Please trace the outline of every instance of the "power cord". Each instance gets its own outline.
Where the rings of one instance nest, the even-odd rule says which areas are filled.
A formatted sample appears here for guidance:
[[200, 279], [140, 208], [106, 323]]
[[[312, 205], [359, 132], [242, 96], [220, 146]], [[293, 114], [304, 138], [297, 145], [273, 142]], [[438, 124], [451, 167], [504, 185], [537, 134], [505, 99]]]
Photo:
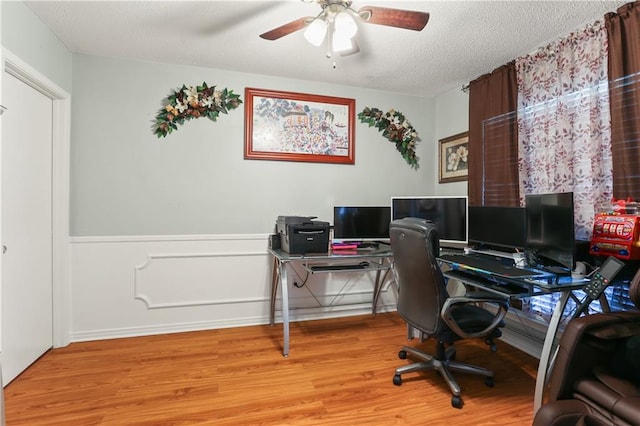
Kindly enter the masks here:
[[[306, 284], [310, 275], [308, 270], [307, 269], [306, 275], [303, 280], [301, 284], [294, 280], [293, 285], [297, 288], [303, 288]], [[298, 278], [301, 278], [297, 271], [296, 270], [296, 275], [298, 275]]]

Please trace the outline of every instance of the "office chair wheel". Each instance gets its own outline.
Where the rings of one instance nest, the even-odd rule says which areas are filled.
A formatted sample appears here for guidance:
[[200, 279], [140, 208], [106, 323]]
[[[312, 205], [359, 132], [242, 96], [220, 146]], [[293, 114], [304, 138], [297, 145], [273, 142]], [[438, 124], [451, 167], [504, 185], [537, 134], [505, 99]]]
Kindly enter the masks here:
[[451, 399], [451, 401], [452, 407], [460, 409], [463, 407], [463, 402], [462, 398], [458, 395], [453, 395]]
[[485, 380], [485, 385], [488, 387], [494, 387], [495, 383], [494, 382], [494, 378], [492, 377], [486, 377]]
[[393, 384], [397, 386], [400, 386], [402, 383], [402, 379], [400, 374], [395, 374], [393, 378]]
[[399, 350], [398, 357], [401, 359], [406, 359], [407, 357], [407, 352], [403, 350], [401, 350], [400, 352]]
[[488, 339], [485, 340], [485, 342], [489, 347], [491, 351], [492, 352], [496, 353], [498, 349], [496, 344], [494, 343], [493, 339], [488, 338]]

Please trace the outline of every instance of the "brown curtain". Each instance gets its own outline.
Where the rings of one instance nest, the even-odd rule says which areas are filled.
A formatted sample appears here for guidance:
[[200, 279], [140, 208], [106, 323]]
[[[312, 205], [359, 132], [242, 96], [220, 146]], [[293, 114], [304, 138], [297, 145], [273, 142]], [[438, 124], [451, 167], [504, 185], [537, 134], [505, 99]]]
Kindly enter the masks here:
[[608, 13], [605, 17], [605, 23], [608, 35], [609, 49], [609, 57], [608, 70], [610, 82], [611, 128], [613, 163], [613, 193], [617, 199], [630, 197], [640, 202], [640, 1], [635, 1], [619, 8], [616, 13]]
[[469, 153], [468, 176], [468, 193], [470, 205], [519, 206], [518, 155], [518, 139], [516, 111], [517, 107], [517, 84], [515, 60], [487, 74], [482, 76], [471, 82], [469, 86]]

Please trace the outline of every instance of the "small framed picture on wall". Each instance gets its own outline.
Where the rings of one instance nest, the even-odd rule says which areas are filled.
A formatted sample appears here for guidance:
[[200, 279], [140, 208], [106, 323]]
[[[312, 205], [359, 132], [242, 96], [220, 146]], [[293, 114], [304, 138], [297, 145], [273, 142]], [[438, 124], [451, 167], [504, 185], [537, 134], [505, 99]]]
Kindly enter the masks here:
[[458, 134], [439, 140], [439, 183], [444, 183], [468, 180], [468, 132]]

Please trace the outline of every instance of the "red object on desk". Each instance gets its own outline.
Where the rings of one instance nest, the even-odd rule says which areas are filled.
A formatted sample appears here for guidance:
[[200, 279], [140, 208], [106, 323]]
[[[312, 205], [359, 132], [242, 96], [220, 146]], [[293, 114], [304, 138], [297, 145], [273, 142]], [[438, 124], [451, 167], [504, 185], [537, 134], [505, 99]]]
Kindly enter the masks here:
[[336, 255], [357, 255], [361, 253], [356, 249], [341, 249], [335, 250], [334, 248], [333, 253]]
[[333, 250], [354, 250], [358, 248], [358, 243], [332, 243], [331, 246]]
[[620, 259], [633, 260], [640, 259], [640, 216], [631, 214], [610, 214], [602, 213], [595, 216], [594, 224], [589, 253], [592, 255], [605, 256], [613, 256]]

